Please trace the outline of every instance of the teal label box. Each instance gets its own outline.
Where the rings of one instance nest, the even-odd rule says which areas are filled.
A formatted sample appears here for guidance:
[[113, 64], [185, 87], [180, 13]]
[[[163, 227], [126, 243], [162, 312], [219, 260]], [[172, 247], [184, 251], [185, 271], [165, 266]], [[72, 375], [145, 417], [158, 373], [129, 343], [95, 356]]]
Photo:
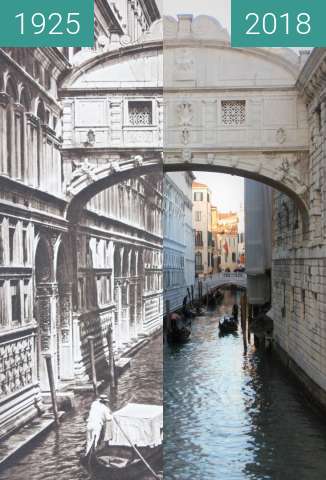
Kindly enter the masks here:
[[326, 30], [325, 26], [326, 10], [326, 4], [325, 0], [232, 0], [231, 23], [231, 41], [232, 47], [326, 47]]
[[9, 0], [9, 2], [4, 3], [2, 9], [0, 19], [0, 47], [92, 47], [94, 42], [94, 0]]

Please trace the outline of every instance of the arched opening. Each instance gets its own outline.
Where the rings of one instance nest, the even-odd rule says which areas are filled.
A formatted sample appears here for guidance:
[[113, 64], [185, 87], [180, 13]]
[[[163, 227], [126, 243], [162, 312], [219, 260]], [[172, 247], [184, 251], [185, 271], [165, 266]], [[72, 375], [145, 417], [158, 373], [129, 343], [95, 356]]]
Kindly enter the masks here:
[[6, 88], [6, 92], [9, 96], [6, 112], [6, 130], [7, 152], [7, 172], [10, 177], [15, 175], [15, 116], [14, 105], [17, 101], [17, 93], [15, 88], [11, 79], [9, 79]]

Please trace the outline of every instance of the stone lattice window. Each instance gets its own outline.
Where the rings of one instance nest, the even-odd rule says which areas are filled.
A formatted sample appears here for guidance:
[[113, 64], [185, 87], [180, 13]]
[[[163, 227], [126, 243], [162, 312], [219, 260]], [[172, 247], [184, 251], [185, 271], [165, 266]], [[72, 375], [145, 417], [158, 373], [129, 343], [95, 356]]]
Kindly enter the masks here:
[[148, 101], [130, 101], [128, 107], [129, 105], [129, 124], [136, 126], [145, 126], [152, 125], [152, 102]]
[[235, 126], [244, 124], [246, 119], [246, 102], [241, 100], [229, 100], [227, 101], [222, 101], [222, 123], [225, 125]]

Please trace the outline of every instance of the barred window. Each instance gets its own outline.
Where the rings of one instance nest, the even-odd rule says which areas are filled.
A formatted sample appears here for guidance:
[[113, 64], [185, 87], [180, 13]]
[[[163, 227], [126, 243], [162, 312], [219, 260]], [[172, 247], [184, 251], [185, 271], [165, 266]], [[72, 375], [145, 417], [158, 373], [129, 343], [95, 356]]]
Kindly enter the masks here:
[[244, 124], [246, 119], [246, 102], [241, 100], [229, 100], [227, 101], [222, 101], [222, 123], [225, 125], [235, 126]]
[[129, 124], [136, 126], [146, 126], [152, 124], [152, 101], [131, 101], [128, 103], [129, 115]]

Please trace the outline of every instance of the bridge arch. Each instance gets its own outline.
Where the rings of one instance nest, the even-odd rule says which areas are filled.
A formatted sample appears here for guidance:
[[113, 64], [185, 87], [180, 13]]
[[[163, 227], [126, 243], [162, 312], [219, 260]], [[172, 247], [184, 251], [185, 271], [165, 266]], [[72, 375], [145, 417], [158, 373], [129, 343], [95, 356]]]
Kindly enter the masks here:
[[[267, 184], [291, 197], [301, 211], [304, 228], [308, 228], [309, 191], [308, 186], [309, 166], [308, 153], [309, 147], [306, 106], [295, 87], [300, 68], [298, 55], [288, 49], [252, 49], [230, 48], [230, 39], [217, 20], [206, 16], [180, 16], [178, 20], [168, 17], [164, 19], [164, 48], [162, 40], [162, 22], [156, 22], [151, 31], [144, 36], [140, 44], [91, 56], [75, 67], [64, 80], [61, 87], [62, 96], [70, 101], [88, 89], [115, 106], [117, 93], [121, 98], [122, 121], [119, 134], [113, 133], [120, 140], [116, 142], [112, 133], [114, 125], [108, 126], [106, 135], [89, 125], [89, 133], [75, 125], [75, 145], [68, 146], [68, 154], [63, 150], [65, 169], [65, 182], [69, 199], [66, 219], [76, 224], [85, 205], [93, 196], [105, 189], [128, 178], [155, 173], [186, 170], [200, 170], [241, 176]], [[123, 122], [131, 87], [139, 98], [155, 97], [156, 126], [150, 135]], [[163, 112], [166, 117], [163, 142]], [[164, 149], [164, 160], [160, 155]]]
[[[67, 219], [74, 224], [78, 223], [84, 207], [93, 196], [110, 187], [125, 180], [154, 173], [160, 174], [176, 171], [206, 171], [214, 173], [225, 173], [251, 179], [270, 186], [290, 197], [300, 211], [303, 225], [303, 231], [307, 230], [309, 222], [309, 213], [307, 204], [308, 196], [308, 191], [298, 175], [292, 174], [288, 175], [289, 166], [288, 162], [293, 161], [297, 158], [295, 154], [284, 156], [273, 156], [274, 167], [272, 166], [267, 154], [242, 156], [226, 154], [225, 156], [208, 154], [203, 156], [198, 154], [197, 158], [185, 159], [181, 156], [169, 157], [164, 161], [157, 156], [153, 158], [145, 159], [139, 156], [120, 162], [109, 162], [99, 167], [94, 167], [87, 164], [81, 167], [81, 170], [69, 187], [70, 200], [67, 211]], [[267, 164], [264, 168], [263, 161]], [[257, 163], [255, 168], [255, 158]]]

